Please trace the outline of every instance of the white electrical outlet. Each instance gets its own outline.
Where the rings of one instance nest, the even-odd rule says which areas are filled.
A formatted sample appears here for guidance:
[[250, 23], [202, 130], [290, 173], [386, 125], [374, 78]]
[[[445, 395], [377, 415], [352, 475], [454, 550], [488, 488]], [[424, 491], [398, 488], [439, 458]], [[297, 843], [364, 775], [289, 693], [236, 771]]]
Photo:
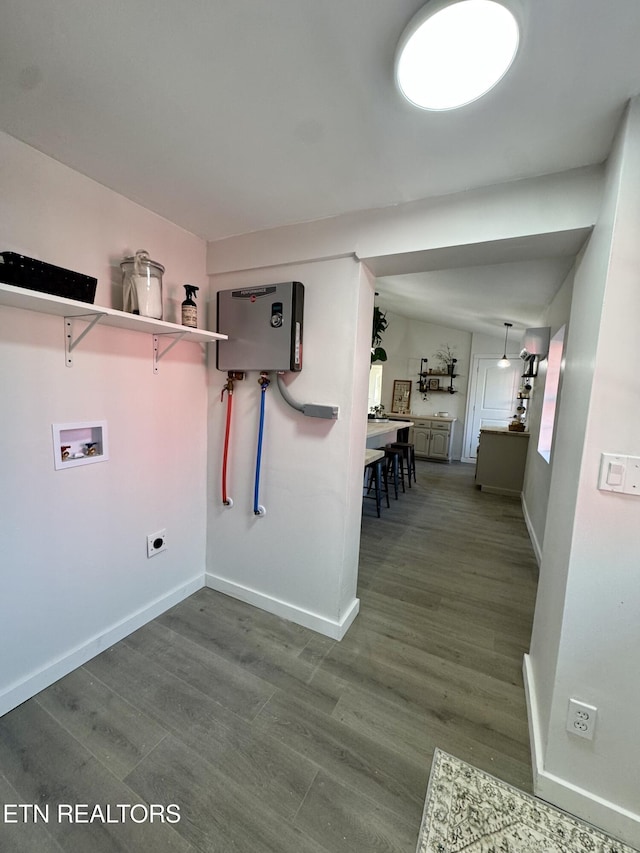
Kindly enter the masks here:
[[166, 530], [163, 529], [153, 534], [147, 535], [147, 556], [150, 557], [154, 556], [167, 548], [166, 534]]
[[572, 698], [569, 701], [566, 727], [569, 732], [575, 735], [589, 740], [593, 740], [597, 715], [597, 708], [591, 705]]

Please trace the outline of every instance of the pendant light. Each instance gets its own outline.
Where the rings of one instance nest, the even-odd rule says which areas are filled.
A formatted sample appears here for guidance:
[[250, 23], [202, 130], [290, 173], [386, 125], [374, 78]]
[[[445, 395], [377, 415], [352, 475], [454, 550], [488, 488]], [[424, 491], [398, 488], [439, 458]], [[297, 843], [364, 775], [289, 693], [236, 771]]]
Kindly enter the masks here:
[[506, 353], [508, 333], [513, 324], [506, 322], [504, 324], [506, 328], [505, 335], [504, 353], [502, 358], [497, 362], [497, 366], [503, 368], [509, 367], [511, 363], [507, 357]]

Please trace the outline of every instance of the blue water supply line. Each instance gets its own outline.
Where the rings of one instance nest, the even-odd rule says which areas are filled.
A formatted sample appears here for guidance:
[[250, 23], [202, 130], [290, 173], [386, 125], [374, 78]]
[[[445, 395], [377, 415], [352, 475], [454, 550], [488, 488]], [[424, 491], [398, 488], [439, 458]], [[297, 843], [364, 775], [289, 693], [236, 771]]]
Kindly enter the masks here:
[[263, 506], [259, 504], [259, 491], [263, 437], [264, 433], [265, 402], [266, 396], [266, 391], [270, 384], [270, 381], [267, 373], [261, 373], [258, 381], [261, 388], [261, 397], [259, 427], [254, 490], [254, 503], [253, 510], [255, 516], [265, 516], [266, 510]]

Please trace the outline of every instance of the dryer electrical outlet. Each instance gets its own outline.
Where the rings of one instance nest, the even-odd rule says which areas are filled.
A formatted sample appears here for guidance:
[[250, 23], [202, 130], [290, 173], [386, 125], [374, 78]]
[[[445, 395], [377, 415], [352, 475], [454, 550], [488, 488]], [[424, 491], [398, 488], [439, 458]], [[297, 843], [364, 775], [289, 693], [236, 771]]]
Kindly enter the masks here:
[[221, 370], [232, 371], [300, 371], [302, 367], [302, 348], [304, 284], [293, 281], [217, 292], [217, 329], [223, 329], [229, 340], [217, 342], [217, 352], [216, 367]]

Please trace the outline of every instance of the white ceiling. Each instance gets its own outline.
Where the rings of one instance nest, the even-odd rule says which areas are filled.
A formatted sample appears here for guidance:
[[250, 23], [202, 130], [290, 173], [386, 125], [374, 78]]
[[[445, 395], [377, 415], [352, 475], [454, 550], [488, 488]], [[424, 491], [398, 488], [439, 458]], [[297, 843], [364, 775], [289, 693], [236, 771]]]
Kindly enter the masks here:
[[363, 259], [376, 276], [377, 304], [383, 309], [426, 322], [489, 335], [504, 332], [504, 321], [512, 322], [515, 332], [540, 325], [540, 317], [559, 289], [571, 268], [575, 257], [589, 235], [589, 229], [576, 229], [558, 234], [547, 234], [509, 240]]
[[552, 300], [572, 265], [572, 259], [546, 259], [541, 261], [524, 261], [516, 263], [483, 265], [478, 267], [464, 267], [380, 278], [375, 285], [379, 295], [378, 304], [382, 309], [418, 320], [442, 326], [491, 335], [501, 330], [504, 335], [503, 322], [511, 321], [515, 331], [539, 326], [541, 314]]
[[[522, 44], [512, 70], [488, 96], [455, 112], [421, 112], [401, 100], [394, 88], [392, 72], [395, 42], [423, 0], [161, 0], [55, 0], [3, 0], [0, 16], [0, 129], [195, 233], [210, 239], [459, 191], [465, 189], [597, 163], [605, 159], [626, 100], [640, 91], [640, 2], [632, 0], [517, 0], [524, 22]], [[471, 294], [511, 269], [473, 270], [471, 278], [449, 267], [436, 281], [437, 270], [429, 271], [429, 288], [454, 284]], [[519, 277], [524, 285], [513, 310], [531, 311], [537, 282], [531, 262]], [[541, 295], [550, 294], [566, 258], [553, 270], [543, 257]], [[414, 278], [401, 282], [410, 299], [416, 283]]]

